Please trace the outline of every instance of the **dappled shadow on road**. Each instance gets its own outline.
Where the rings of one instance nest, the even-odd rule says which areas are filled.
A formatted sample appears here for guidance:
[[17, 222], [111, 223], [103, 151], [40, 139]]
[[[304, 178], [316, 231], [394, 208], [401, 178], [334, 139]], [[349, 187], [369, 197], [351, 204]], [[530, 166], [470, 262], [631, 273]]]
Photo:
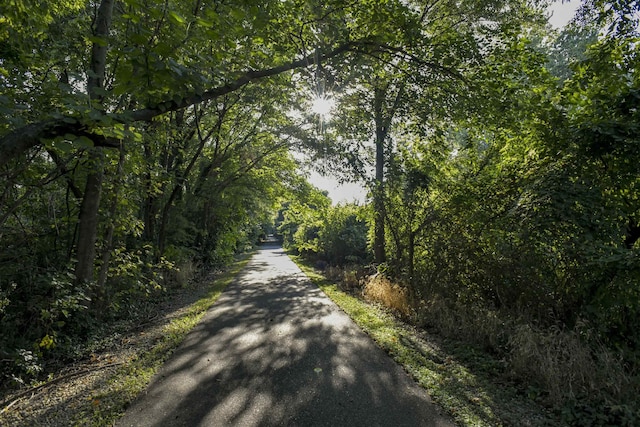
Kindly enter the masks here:
[[183, 344], [155, 378], [146, 395], [134, 403], [120, 425], [265, 425], [366, 425], [395, 426], [446, 425], [426, 396], [409, 378], [316, 287], [312, 285], [277, 246], [262, 249], [235, 283], [230, 285], [202, 322], [189, 335]]

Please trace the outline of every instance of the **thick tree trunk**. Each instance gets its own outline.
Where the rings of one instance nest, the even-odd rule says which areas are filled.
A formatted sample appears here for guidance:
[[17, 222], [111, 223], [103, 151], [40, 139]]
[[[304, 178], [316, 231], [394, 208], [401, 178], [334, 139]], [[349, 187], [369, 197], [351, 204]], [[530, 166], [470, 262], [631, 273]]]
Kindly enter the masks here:
[[[104, 168], [104, 162], [102, 148], [96, 146], [90, 150], [89, 161], [90, 171], [88, 175], [79, 216], [78, 243], [76, 254], [77, 260], [75, 275], [76, 282], [81, 283], [93, 280], [93, 271], [96, 252], [95, 248], [98, 226], [98, 217]], [[87, 84], [87, 89], [94, 108], [102, 109], [101, 103], [102, 96], [99, 90], [103, 88], [105, 73], [107, 48], [107, 43], [93, 43], [90, 63], [91, 67]], [[101, 38], [108, 38], [115, 0], [102, 0], [96, 16], [94, 35]]]
[[79, 215], [78, 238], [76, 253], [77, 262], [75, 272], [77, 284], [93, 280], [93, 272], [95, 256], [95, 245], [97, 237], [98, 221], [98, 213], [100, 204], [104, 165], [102, 149], [95, 147], [90, 151], [89, 160], [91, 170], [87, 177], [84, 195], [81, 205]]

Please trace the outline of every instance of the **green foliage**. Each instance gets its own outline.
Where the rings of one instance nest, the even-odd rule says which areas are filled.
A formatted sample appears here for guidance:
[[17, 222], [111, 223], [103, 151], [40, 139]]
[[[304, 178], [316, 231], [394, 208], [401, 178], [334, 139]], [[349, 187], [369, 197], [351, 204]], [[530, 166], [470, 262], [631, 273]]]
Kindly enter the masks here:
[[278, 215], [277, 225], [278, 233], [282, 240], [285, 248], [288, 248], [300, 253], [308, 252], [319, 253], [318, 238], [323, 216], [329, 208], [331, 202], [327, 195], [314, 187], [304, 182], [301, 188], [297, 188], [297, 200], [283, 204]]
[[370, 258], [367, 241], [368, 229], [366, 219], [366, 207], [351, 204], [331, 206], [330, 201], [326, 194], [304, 183], [297, 193], [297, 201], [284, 203], [280, 210], [278, 221], [278, 232], [283, 241], [284, 247], [310, 258], [319, 259], [334, 265], [342, 265], [358, 263], [366, 263]]
[[[0, 338], [0, 353], [6, 358], [13, 360], [13, 365], [5, 366], [1, 373], [5, 379], [21, 382], [40, 373], [43, 368], [40, 364], [43, 357], [58, 353], [66, 348], [68, 335], [78, 332], [80, 325], [89, 318], [87, 311], [90, 301], [88, 287], [73, 284], [73, 274], [67, 273], [41, 273], [22, 278], [19, 287], [15, 282], [3, 283], [3, 306], [0, 312], [0, 326], [4, 332]], [[23, 328], [25, 324], [29, 325], [28, 329]]]
[[[412, 301], [434, 298], [527, 319], [543, 327], [589, 325], [584, 338], [633, 355], [640, 347], [640, 247], [640, 199], [638, 2], [589, 0], [582, 11], [587, 27], [572, 26], [554, 39], [543, 39], [539, 12], [521, 0], [441, 1], [426, 6], [395, 0], [371, 0], [362, 2], [281, 0], [202, 3], [127, 0], [116, 3], [108, 38], [93, 34], [98, 2], [11, 0], [0, 18], [0, 234], [0, 327], [0, 357], [16, 362], [2, 374], [18, 378], [36, 374], [41, 360], [72, 346], [98, 318], [123, 315], [176, 282], [176, 269], [186, 265], [220, 266], [260, 240], [280, 205], [276, 226], [286, 248], [336, 264], [371, 261], [367, 246], [368, 222], [385, 219], [387, 263], [380, 267], [408, 288]], [[341, 172], [350, 171], [373, 189], [374, 209], [349, 205], [332, 207], [327, 196], [296, 176], [296, 162], [288, 150], [295, 145], [314, 150]], [[332, 88], [342, 115], [321, 126], [322, 139], [290, 109], [306, 103], [303, 87]], [[91, 223], [97, 241], [93, 280], [80, 284], [70, 274], [78, 258], [79, 226]], [[86, 92], [93, 47], [107, 47], [104, 85], [96, 89], [100, 106]], [[315, 51], [317, 57], [348, 42], [349, 53], [324, 62], [308, 61], [316, 70], [289, 75], [280, 67]], [[89, 219], [78, 216], [84, 201], [99, 203], [98, 216]], [[248, 85], [249, 79], [263, 74], [275, 74]], [[94, 176], [101, 176], [98, 190], [89, 186]]]
[[370, 260], [371, 256], [368, 246], [368, 226], [364, 217], [366, 213], [364, 207], [351, 204], [333, 206], [324, 218], [319, 234], [319, 246], [322, 254], [328, 262], [334, 265], [357, 264], [365, 264]]

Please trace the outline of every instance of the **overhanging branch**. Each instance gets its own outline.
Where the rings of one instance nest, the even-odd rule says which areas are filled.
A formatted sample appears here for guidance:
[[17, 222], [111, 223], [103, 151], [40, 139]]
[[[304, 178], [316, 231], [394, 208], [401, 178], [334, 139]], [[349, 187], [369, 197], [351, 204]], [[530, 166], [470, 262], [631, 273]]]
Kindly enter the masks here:
[[[317, 59], [314, 53], [300, 59], [275, 67], [262, 70], [251, 70], [244, 73], [239, 77], [222, 86], [216, 87], [208, 90], [199, 95], [193, 95], [185, 97], [177, 101], [172, 100], [164, 102], [152, 107], [111, 115], [114, 120], [121, 123], [131, 123], [150, 120], [167, 112], [179, 110], [233, 92], [254, 81], [273, 76], [295, 69], [306, 67]], [[27, 125], [15, 130], [0, 138], [0, 167], [4, 166], [11, 160], [19, 156], [31, 148], [39, 145], [42, 139], [51, 139], [68, 133], [91, 138], [98, 145], [108, 145], [104, 138], [91, 132], [87, 125], [76, 118], [52, 119]], [[322, 54], [319, 58], [322, 62], [354, 49], [356, 42], [347, 42], [328, 52]], [[100, 123], [93, 123], [93, 127], [102, 127]]]

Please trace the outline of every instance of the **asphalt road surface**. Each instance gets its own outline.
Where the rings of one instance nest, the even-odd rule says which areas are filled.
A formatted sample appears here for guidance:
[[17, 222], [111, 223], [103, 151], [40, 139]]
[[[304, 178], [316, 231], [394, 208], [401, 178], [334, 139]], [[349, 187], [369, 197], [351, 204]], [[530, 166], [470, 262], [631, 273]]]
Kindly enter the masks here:
[[200, 323], [189, 335], [152, 381], [146, 392], [135, 401], [117, 425], [126, 426], [452, 426], [453, 422], [441, 413], [424, 391], [301, 272], [278, 246], [265, 246], [254, 256], [235, 282], [230, 285]]

